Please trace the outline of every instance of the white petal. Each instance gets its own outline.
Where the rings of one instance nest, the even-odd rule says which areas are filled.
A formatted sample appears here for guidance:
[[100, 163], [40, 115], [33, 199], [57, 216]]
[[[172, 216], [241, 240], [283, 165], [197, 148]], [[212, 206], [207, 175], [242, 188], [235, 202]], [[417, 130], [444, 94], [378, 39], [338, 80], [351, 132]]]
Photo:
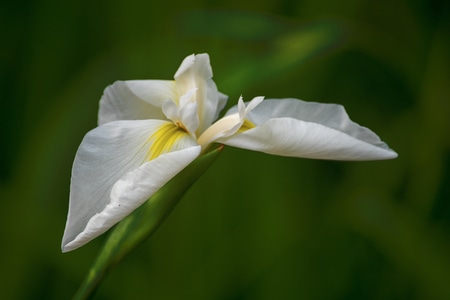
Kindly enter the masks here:
[[259, 97], [255, 97], [255, 98], [251, 100], [245, 108], [245, 112], [244, 117], [250, 112], [256, 108], [264, 99], [264, 97], [260, 96]]
[[180, 111], [181, 118], [181, 122], [188, 132], [192, 134], [193, 137], [195, 137], [195, 132], [197, 129], [199, 125], [199, 121], [197, 113], [198, 107], [197, 103], [194, 102], [186, 104]]
[[217, 117], [221, 109], [224, 107], [226, 99], [224, 94], [219, 93], [215, 84], [212, 78], [212, 70], [208, 54], [200, 54], [196, 55], [192, 55], [185, 58], [175, 75], [175, 79], [179, 95], [185, 94], [192, 89], [197, 89], [195, 95], [195, 100], [198, 105], [198, 115], [200, 123], [198, 133], [203, 132], [206, 128], [210, 126]]
[[237, 132], [242, 125], [242, 121], [238, 113], [226, 116], [220, 119], [208, 128], [202, 134], [196, 141], [205, 148], [211, 143], [224, 137], [227, 137]]
[[[196, 55], [194, 54], [190, 54], [192, 55], [187, 56], [182, 62], [180, 66], [174, 75], [175, 79], [182, 76], [183, 74], [184, 73], [189, 72], [190, 68], [192, 68], [194, 64], [196, 57]], [[212, 71], [213, 70], [209, 69], [209, 74], [210, 72], [212, 77]]]
[[164, 101], [162, 105], [162, 110], [164, 114], [168, 119], [177, 121], [178, 120], [180, 119], [180, 115], [179, 108], [176, 103], [172, 100], [170, 99], [168, 99]]
[[195, 100], [194, 98], [197, 88], [194, 88], [190, 90], [185, 94], [184, 94], [179, 98], [179, 102], [178, 107], [179, 105], [180, 109], [182, 108], [189, 103], [195, 102]]
[[205, 130], [202, 134], [198, 139], [198, 143], [205, 148], [211, 143], [219, 139], [227, 137], [232, 135], [236, 133], [241, 127], [244, 123], [246, 116], [250, 112], [256, 107], [263, 101], [264, 97], [256, 97], [246, 105], [245, 105], [241, 96], [238, 101], [238, 112], [233, 114], [229, 114], [222, 118], [217, 121]]
[[180, 101], [184, 101], [183, 106], [178, 106], [174, 101], [170, 100], [163, 101], [162, 110], [166, 117], [175, 123], [187, 130], [192, 137], [196, 137], [195, 133], [199, 125], [199, 121], [197, 111], [198, 106], [196, 102], [188, 102], [189, 94], [192, 96], [195, 90], [191, 90], [192, 93], [189, 93], [181, 97]]
[[130, 80], [125, 82], [133, 93], [138, 97], [150, 104], [154, 106], [161, 107], [163, 101], [167, 99], [177, 99], [178, 95], [175, 82], [172, 80]]
[[[372, 160], [396, 158], [397, 154], [381, 141], [377, 135], [370, 130], [351, 121], [342, 106], [333, 104], [325, 104], [306, 102], [294, 99], [286, 99], [282, 100], [265, 100], [247, 115], [248, 117], [257, 127], [218, 141], [232, 146], [279, 155], [311, 158], [341, 160]], [[237, 111], [236, 107], [229, 111], [230, 116]]]
[[162, 102], [167, 99], [177, 99], [176, 87], [174, 81], [155, 80], [133, 80], [131, 81], [117, 81], [106, 88], [100, 102], [98, 121], [99, 125], [109, 122], [119, 120], [163, 119], [166, 119], [161, 110]]
[[241, 119], [243, 119], [244, 118], [246, 114], [246, 110], [245, 109], [246, 107], [242, 97], [241, 95], [238, 101], [237, 108], [238, 106], [238, 114]]
[[[150, 195], [181, 170], [197, 156], [200, 150], [195, 141], [186, 134], [170, 145], [171, 149], [162, 149], [161, 144], [157, 146], [153, 138], [163, 126], [174, 125], [170, 122], [155, 120], [144, 120], [142, 121], [121, 121], [111, 122], [96, 128], [88, 133], [83, 140], [75, 158], [72, 175], [70, 200], [68, 217], [63, 239], [63, 251], [69, 251], [81, 246], [108, 229], [142, 203], [142, 197]], [[131, 198], [127, 198], [129, 202], [123, 203], [116, 199], [121, 199], [119, 191], [112, 194], [113, 185], [120, 187], [120, 182], [127, 182], [132, 185], [134, 180], [137, 191], [129, 194]], [[162, 154], [149, 162], [149, 158], [152, 147], [157, 147]], [[137, 178], [140, 174], [146, 173], [144, 178]], [[148, 170], [155, 173], [147, 175]], [[119, 203], [120, 207], [114, 205]], [[134, 196], [138, 197], [133, 200]]]

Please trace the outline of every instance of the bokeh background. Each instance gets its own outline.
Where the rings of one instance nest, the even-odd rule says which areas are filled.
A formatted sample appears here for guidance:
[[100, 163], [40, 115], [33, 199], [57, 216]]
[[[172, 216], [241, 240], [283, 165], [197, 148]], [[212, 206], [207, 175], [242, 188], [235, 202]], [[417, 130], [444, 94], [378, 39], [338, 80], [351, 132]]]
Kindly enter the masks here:
[[295, 97], [310, 101], [339, 103], [345, 106], [353, 120], [372, 129], [400, 155], [396, 160], [373, 162], [337, 162], [278, 157], [227, 147], [220, 157], [187, 194], [155, 235], [133, 253], [106, 278], [95, 299], [216, 299], [220, 300], [281, 299], [450, 299], [450, 117], [450, 2], [433, 0], [396, 0], [392, 1], [272, 0], [164, 1], [6, 0], [0, 4], [1, 59], [0, 224], [0, 298], [5, 299], [70, 299], [102, 246], [104, 236], [73, 252], [61, 254], [60, 245], [67, 212], [71, 165], [78, 145], [86, 132], [95, 127], [99, 99], [105, 86], [119, 79], [171, 79], [183, 58], [192, 53], [209, 52], [218, 89], [230, 96], [228, 106], [234, 105], [241, 94], [247, 100], [260, 95], [270, 98]]

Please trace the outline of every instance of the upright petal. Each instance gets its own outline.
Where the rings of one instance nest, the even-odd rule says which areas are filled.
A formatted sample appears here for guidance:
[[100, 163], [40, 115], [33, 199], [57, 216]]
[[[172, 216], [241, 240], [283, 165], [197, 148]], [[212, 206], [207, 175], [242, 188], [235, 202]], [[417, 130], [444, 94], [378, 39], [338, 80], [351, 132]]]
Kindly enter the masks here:
[[[228, 145], [258, 151], [279, 155], [322, 159], [345, 160], [373, 160], [394, 158], [398, 155], [386, 145], [374, 132], [351, 121], [347, 114], [342, 106], [333, 104], [323, 104], [292, 99], [283, 99], [279, 100], [265, 100], [248, 114], [248, 118], [256, 127], [240, 132], [232, 136], [218, 141]], [[233, 107], [226, 115], [236, 114], [237, 108]]]
[[157, 80], [132, 80], [130, 81], [117, 81], [106, 88], [100, 102], [98, 121], [99, 125], [109, 122], [119, 120], [166, 119], [161, 110], [162, 102], [167, 99], [177, 99], [178, 95], [176, 89], [175, 81]]
[[198, 115], [200, 123], [197, 133], [198, 134], [202, 133], [206, 128], [208, 128], [217, 117], [221, 109], [225, 106], [226, 102], [227, 96], [218, 92], [216, 85], [212, 79], [213, 74], [208, 54], [200, 54], [196, 55], [191, 55], [185, 58], [175, 75], [175, 79], [179, 94], [182, 95], [193, 89], [196, 89], [195, 101], [198, 103]]
[[122, 121], [110, 122], [94, 129], [85, 136], [76, 155], [72, 172], [71, 191], [68, 217], [63, 239], [62, 247], [64, 252], [78, 248], [104, 232], [114, 225], [140, 205], [169, 180], [184, 168], [199, 155], [200, 148], [192, 138], [181, 130], [179, 135], [169, 130], [169, 126], [175, 127], [172, 123], [158, 120], [143, 120], [141, 121]]

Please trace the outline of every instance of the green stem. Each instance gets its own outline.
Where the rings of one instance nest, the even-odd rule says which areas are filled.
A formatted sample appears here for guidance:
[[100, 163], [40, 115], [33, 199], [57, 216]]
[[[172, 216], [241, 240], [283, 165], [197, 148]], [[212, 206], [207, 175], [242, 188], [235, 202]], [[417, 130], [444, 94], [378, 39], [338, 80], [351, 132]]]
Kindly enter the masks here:
[[170, 213], [190, 186], [203, 174], [214, 161], [223, 148], [223, 145], [214, 150], [198, 158], [185, 169], [178, 174], [156, 193], [144, 204], [116, 225], [107, 239], [96, 260], [73, 298], [75, 300], [92, 299], [98, 287], [106, 275], [128, 254], [150, 236], [162, 223]]

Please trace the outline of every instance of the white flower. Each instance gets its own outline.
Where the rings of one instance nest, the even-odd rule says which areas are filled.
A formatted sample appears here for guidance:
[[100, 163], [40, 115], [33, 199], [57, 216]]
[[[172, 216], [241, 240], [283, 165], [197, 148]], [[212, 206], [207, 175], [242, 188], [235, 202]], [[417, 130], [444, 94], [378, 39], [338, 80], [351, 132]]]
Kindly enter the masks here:
[[256, 97], [246, 105], [241, 98], [236, 106], [229, 110], [225, 116], [214, 123], [228, 98], [220, 93], [212, 79], [212, 73], [208, 54], [186, 56], [175, 75], [175, 80], [144, 80], [118, 81], [106, 88], [100, 101], [99, 126], [88, 133], [84, 138], [75, 157], [72, 174], [69, 211], [62, 246], [64, 252], [78, 248], [106, 231], [146, 201], [167, 182], [199, 156], [211, 143], [216, 142], [232, 146], [279, 155], [310, 158], [341, 160], [371, 160], [395, 158], [397, 154], [381, 141], [375, 133], [351, 121], [341, 105], [306, 102], [295, 99], [263, 100], [263, 97]]

